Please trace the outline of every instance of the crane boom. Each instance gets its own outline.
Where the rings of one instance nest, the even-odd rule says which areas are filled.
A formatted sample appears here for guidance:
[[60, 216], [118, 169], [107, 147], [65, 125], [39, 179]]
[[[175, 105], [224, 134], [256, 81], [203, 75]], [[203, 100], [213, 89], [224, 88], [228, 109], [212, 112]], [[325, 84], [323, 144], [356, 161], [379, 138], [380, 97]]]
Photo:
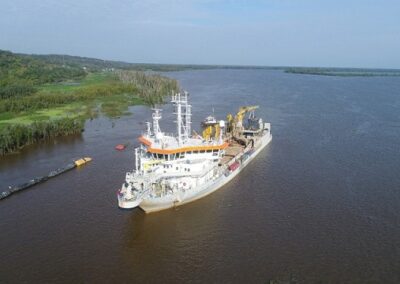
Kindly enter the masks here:
[[253, 111], [259, 108], [259, 106], [243, 106], [242, 108], [241, 106], [238, 112], [235, 117], [235, 121], [236, 127], [237, 127], [241, 128], [243, 125], [243, 119], [244, 115], [248, 112]]

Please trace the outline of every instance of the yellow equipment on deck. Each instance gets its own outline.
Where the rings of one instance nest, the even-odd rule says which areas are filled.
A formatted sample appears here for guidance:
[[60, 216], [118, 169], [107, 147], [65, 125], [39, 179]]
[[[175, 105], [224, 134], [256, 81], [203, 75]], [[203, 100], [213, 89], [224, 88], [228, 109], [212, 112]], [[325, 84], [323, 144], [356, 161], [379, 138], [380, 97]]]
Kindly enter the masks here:
[[253, 111], [259, 107], [260, 106], [245, 106], [240, 108], [238, 112], [235, 117], [235, 122], [238, 127], [242, 127], [243, 125], [243, 118], [246, 113], [250, 111]]
[[218, 140], [220, 135], [220, 126], [219, 124], [215, 124], [214, 126], [215, 130], [214, 136], [216, 140]]
[[232, 132], [233, 128], [233, 122], [234, 118], [233, 118], [232, 114], [228, 114], [227, 117], [227, 125], [226, 132], [228, 133]]
[[258, 108], [260, 107], [258, 106], [242, 106], [244, 107], [240, 107], [239, 110], [235, 116], [234, 118], [231, 114], [228, 114], [227, 117], [227, 121], [228, 123], [227, 132], [233, 132], [234, 130], [241, 129], [243, 126], [243, 121], [244, 115], [248, 112], [253, 111]]
[[216, 125], [210, 125], [206, 127], [203, 131], [202, 135], [204, 140], [211, 140], [211, 138], [213, 135], [215, 139], [219, 139], [220, 133], [220, 128], [219, 124], [214, 124]]
[[213, 131], [212, 130], [213, 127], [211, 125], [209, 126], [208, 126], [204, 129], [202, 135], [203, 133], [203, 138], [208, 141], [209, 139], [210, 141], [211, 136]]

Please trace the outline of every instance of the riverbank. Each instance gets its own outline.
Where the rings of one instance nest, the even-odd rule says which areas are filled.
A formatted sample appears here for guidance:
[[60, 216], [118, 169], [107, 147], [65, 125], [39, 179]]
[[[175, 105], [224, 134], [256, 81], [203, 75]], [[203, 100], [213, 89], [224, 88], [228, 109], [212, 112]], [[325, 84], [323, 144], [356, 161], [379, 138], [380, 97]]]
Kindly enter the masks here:
[[37, 90], [34, 94], [0, 99], [0, 156], [17, 151], [27, 145], [54, 137], [79, 133], [83, 130], [83, 121], [94, 118], [100, 114], [113, 118], [129, 114], [128, 110], [129, 106], [141, 104], [152, 105], [163, 102], [163, 97], [178, 89], [177, 81], [158, 75], [150, 75], [142, 72], [117, 70], [111, 71], [88, 73], [82, 80], [67, 81], [43, 84], [35, 87]]

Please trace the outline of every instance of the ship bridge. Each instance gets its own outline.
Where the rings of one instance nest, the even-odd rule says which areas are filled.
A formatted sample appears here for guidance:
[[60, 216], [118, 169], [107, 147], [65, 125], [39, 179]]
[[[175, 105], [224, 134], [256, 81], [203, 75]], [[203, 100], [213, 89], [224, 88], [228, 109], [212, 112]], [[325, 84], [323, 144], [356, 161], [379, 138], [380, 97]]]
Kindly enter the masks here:
[[169, 136], [165, 136], [161, 139], [156, 139], [144, 136], [142, 136], [137, 139], [146, 147], [148, 152], [152, 153], [161, 154], [172, 154], [188, 152], [196, 152], [200, 153], [216, 151], [225, 149], [229, 146], [228, 142], [219, 143], [215, 141], [205, 141], [199, 138], [188, 138], [185, 142], [180, 145], [175, 137]]
[[219, 137], [212, 139], [204, 139], [198, 135], [191, 136], [191, 105], [188, 104], [188, 98], [189, 94], [186, 92], [176, 94], [171, 98], [174, 105], [174, 112], [176, 116], [177, 135], [168, 135], [161, 131], [159, 121], [162, 118], [160, 109], [153, 109], [153, 123], [148, 123], [147, 132], [138, 138], [141, 144], [145, 147], [145, 151], [152, 154], [156, 154], [158, 158], [166, 159], [167, 160], [176, 158], [183, 155], [178, 154], [195, 154], [212, 153], [218, 155], [220, 151], [225, 149], [230, 145], [222, 140], [222, 131]]

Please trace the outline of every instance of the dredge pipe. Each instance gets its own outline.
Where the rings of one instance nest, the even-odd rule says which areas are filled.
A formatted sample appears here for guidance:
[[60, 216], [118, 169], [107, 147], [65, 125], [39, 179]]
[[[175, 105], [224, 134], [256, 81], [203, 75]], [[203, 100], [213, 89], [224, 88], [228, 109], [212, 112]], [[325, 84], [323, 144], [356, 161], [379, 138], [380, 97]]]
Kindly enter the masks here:
[[4, 191], [0, 193], [0, 200], [4, 199], [10, 196], [14, 193], [27, 189], [35, 185], [46, 181], [49, 179], [59, 175], [68, 171], [76, 167], [78, 167], [91, 161], [92, 159], [88, 157], [86, 157], [74, 161], [74, 162], [70, 163], [64, 167], [51, 171], [48, 175], [34, 178], [30, 180], [27, 182], [14, 186], [9, 186], [8, 190]]

